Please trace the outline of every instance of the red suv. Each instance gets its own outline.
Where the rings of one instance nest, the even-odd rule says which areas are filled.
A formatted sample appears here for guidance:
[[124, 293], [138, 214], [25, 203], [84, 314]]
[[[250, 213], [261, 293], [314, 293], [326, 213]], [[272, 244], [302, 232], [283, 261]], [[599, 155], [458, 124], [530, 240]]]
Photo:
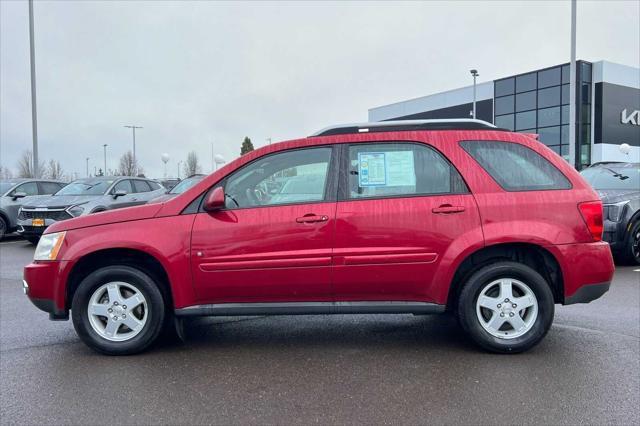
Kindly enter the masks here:
[[166, 327], [174, 327], [182, 317], [208, 315], [268, 315], [372, 313], [409, 314], [455, 313], [463, 329], [477, 344], [491, 351], [509, 353], [524, 351], [538, 343], [548, 331], [554, 316], [554, 304], [586, 303], [603, 295], [609, 288], [614, 269], [609, 245], [602, 241], [602, 205], [596, 193], [567, 162], [529, 135], [513, 133], [476, 120], [424, 120], [330, 127], [310, 137], [267, 146], [245, 155], [207, 177], [183, 193], [167, 202], [100, 213], [57, 223], [47, 229], [36, 250], [33, 263], [24, 269], [24, 290], [34, 304], [55, 319], [68, 319], [70, 309], [74, 326], [81, 339], [92, 348], [107, 354], [131, 354], [147, 348]]

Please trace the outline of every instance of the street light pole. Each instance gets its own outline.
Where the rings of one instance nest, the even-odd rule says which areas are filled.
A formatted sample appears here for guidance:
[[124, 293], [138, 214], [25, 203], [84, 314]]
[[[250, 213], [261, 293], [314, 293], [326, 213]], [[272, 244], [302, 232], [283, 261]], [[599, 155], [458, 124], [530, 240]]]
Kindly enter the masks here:
[[106, 156], [107, 144], [103, 144], [104, 154], [104, 163], [103, 176], [106, 176], [106, 169], [107, 165]]
[[86, 176], [89, 177], [89, 159], [91, 158], [87, 157], [86, 158]]
[[135, 134], [136, 129], [141, 129], [144, 127], [132, 125], [126, 125], [123, 127], [127, 128], [131, 128], [132, 129], [133, 139], [133, 161], [135, 173], [133, 174], [137, 175], [138, 170], [138, 166], [136, 160], [136, 143]]
[[39, 177], [38, 146], [37, 123], [36, 85], [35, 54], [34, 28], [33, 7], [33, 0], [29, 0], [28, 4], [29, 14], [30, 57], [31, 92], [32, 122], [32, 141], [33, 145], [32, 149], [33, 159], [33, 171], [34, 177]]
[[470, 72], [473, 77], [473, 111], [472, 115], [473, 119], [476, 119], [476, 80], [479, 75], [478, 71], [475, 69], [470, 70]]
[[576, 12], [577, 4], [576, 0], [571, 0], [571, 41], [570, 52], [571, 56], [570, 61], [569, 102], [569, 163], [574, 167], [576, 167], [576, 108], [575, 102], [576, 96]]
[[180, 179], [180, 169], [181, 163], [184, 161], [180, 160], [178, 162], [178, 173], [177, 178]]

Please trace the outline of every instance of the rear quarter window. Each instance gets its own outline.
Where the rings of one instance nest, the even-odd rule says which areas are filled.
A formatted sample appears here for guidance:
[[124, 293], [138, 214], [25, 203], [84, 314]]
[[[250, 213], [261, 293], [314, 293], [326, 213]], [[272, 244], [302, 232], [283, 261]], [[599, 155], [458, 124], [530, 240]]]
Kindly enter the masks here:
[[563, 190], [572, 188], [571, 183], [552, 163], [530, 148], [516, 143], [493, 141], [463, 141], [459, 143], [467, 153], [471, 155], [490, 176], [506, 191]]

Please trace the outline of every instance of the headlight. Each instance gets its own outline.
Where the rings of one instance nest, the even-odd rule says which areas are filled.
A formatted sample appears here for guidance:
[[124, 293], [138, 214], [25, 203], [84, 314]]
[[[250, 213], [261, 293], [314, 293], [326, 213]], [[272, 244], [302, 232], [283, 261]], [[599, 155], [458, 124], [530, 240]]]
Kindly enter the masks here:
[[624, 211], [624, 207], [630, 202], [628, 200], [613, 204], [608, 204], [604, 206], [607, 212], [607, 218], [611, 221], [615, 222], [619, 222], [621, 219]]
[[79, 216], [84, 212], [84, 208], [80, 206], [76, 205], [76, 206], [69, 207], [66, 211], [72, 216], [74, 217], [78, 217]]
[[56, 260], [60, 249], [64, 240], [66, 232], [57, 232], [59, 233], [46, 234], [41, 237], [36, 248], [34, 256], [34, 260]]

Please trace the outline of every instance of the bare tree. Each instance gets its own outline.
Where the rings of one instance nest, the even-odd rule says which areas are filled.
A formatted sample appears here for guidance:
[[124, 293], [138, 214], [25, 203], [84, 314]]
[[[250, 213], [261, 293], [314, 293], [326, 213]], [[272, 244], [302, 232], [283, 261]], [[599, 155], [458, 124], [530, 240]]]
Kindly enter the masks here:
[[190, 151], [188, 154], [184, 167], [184, 172], [186, 176], [190, 176], [196, 174], [201, 173], [201, 167], [199, 163], [198, 157], [195, 151]]
[[11, 179], [13, 176], [11, 170], [8, 168], [0, 165], [0, 180]]
[[133, 176], [144, 173], [143, 169], [136, 165], [137, 159], [134, 161], [133, 155], [131, 151], [127, 151], [126, 153], [121, 156], [118, 170], [117, 171], [118, 175], [125, 176]]
[[60, 162], [56, 160], [50, 159], [48, 163], [45, 176], [49, 179], [58, 180], [62, 179], [64, 173]]
[[[31, 178], [38, 177], [40, 176], [35, 176], [33, 168], [33, 155], [32, 151], [28, 150], [23, 152], [22, 156], [18, 159], [18, 177], [25, 178]], [[38, 166], [39, 174], [41, 174], [44, 169], [44, 163], [40, 162]]]

